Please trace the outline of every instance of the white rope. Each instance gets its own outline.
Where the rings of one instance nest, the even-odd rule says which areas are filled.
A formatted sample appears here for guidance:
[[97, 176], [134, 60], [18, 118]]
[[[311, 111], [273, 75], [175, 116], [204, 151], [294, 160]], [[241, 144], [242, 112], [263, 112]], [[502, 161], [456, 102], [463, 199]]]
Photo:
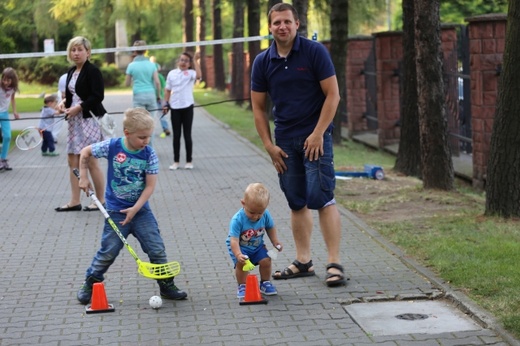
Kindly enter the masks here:
[[[165, 49], [170, 48], [192, 47], [197, 46], [202, 46], [223, 44], [245, 42], [273, 39], [271, 35], [265, 36], [258, 36], [223, 39], [203, 41], [199, 41], [182, 43], [160, 44], [153, 45], [139, 46], [139, 50]], [[22, 53], [0, 54], [0, 59], [30, 58], [58, 56], [67, 56], [67, 51], [59, 51], [57, 52], [42, 52]], [[97, 54], [121, 52], [131, 52], [135, 50], [135, 47], [131, 46], [127, 47], [121, 47], [98, 49], [92, 49], [92, 54]]]

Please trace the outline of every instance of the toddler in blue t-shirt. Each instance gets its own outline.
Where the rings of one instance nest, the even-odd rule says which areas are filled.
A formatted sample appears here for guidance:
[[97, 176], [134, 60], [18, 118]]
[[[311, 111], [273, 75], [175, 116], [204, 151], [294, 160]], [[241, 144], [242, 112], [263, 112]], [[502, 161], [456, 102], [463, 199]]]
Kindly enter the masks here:
[[262, 183], [253, 183], [248, 185], [241, 201], [243, 207], [232, 218], [230, 224], [229, 232], [226, 242], [230, 255], [235, 267], [235, 273], [238, 285], [237, 298], [244, 298], [245, 294], [245, 284], [248, 273], [243, 269], [247, 259], [249, 259], [253, 265], [259, 265], [260, 271], [260, 291], [266, 295], [277, 295], [276, 289], [269, 280], [271, 273], [271, 259], [266, 248], [263, 237], [266, 233], [273, 246], [280, 251], [284, 248], [279, 241], [277, 235], [277, 231], [270, 213], [267, 209], [270, 197], [268, 189]]

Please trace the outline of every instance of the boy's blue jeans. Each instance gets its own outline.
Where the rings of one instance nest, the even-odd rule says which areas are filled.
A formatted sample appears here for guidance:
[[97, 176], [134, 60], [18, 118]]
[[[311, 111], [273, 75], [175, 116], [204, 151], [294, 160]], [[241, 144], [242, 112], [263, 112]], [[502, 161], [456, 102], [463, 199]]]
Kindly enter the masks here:
[[[107, 211], [126, 239], [130, 233], [137, 238], [143, 251], [148, 255], [151, 263], [160, 264], [167, 263], [167, 257], [163, 240], [160, 234], [157, 222], [151, 210], [144, 206], [134, 217], [129, 224], [123, 226], [119, 223], [125, 219], [125, 214], [114, 211]], [[100, 281], [104, 281], [104, 274], [115, 260], [124, 244], [106, 220], [105, 222], [101, 242], [101, 247], [95, 255], [90, 266], [85, 273], [87, 278], [91, 276]]]

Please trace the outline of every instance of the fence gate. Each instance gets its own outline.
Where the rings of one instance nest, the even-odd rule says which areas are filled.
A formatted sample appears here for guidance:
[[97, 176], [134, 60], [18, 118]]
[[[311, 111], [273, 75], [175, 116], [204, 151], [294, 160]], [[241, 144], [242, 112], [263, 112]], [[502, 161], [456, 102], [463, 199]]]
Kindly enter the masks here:
[[364, 68], [362, 72], [365, 76], [366, 98], [366, 110], [362, 116], [366, 119], [367, 127], [368, 131], [374, 131], [378, 129], [377, 102], [377, 79], [376, 68], [375, 45], [375, 41], [368, 57], [364, 63]]
[[472, 150], [471, 113], [470, 87], [469, 60], [469, 43], [466, 26], [460, 25], [458, 32], [458, 47], [450, 56], [446, 57], [443, 66], [444, 83], [446, 96], [446, 114], [448, 122], [449, 142], [453, 155], [458, 156], [462, 153], [466, 154], [470, 154]]

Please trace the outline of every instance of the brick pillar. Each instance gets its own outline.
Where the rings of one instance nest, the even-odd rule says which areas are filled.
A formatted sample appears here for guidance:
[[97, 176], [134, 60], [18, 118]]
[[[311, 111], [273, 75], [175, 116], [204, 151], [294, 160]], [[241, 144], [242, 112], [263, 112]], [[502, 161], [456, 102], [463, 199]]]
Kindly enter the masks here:
[[244, 90], [244, 98], [250, 98], [250, 86], [251, 80], [250, 82], [251, 72], [251, 66], [252, 62], [250, 60], [250, 56], [249, 52], [244, 52], [244, 80], [243, 84]]
[[472, 119], [473, 161], [473, 186], [484, 188], [491, 136], [497, 100], [499, 75], [497, 72], [502, 62], [505, 43], [505, 37], [507, 17], [501, 14], [492, 14], [467, 18], [470, 44], [471, 109]]
[[396, 32], [389, 31], [374, 34], [375, 40], [377, 83], [377, 103], [378, 125], [379, 129], [378, 138], [380, 148], [399, 142], [400, 131], [396, 124], [400, 117], [400, 83], [399, 76], [397, 72], [403, 57], [402, 32]]
[[348, 136], [351, 137], [354, 133], [367, 130], [367, 122], [363, 115], [367, 111], [366, 102], [367, 92], [365, 82], [365, 77], [362, 73], [365, 67], [364, 65], [372, 50], [374, 42], [374, 38], [370, 36], [349, 37], [347, 51], [346, 76], [347, 107], [348, 129]]
[[211, 88], [215, 88], [215, 80], [214, 61], [213, 56], [209, 56], [207, 55], [203, 57], [205, 59], [206, 69], [206, 75], [202, 77], [206, 84], [206, 87]]

